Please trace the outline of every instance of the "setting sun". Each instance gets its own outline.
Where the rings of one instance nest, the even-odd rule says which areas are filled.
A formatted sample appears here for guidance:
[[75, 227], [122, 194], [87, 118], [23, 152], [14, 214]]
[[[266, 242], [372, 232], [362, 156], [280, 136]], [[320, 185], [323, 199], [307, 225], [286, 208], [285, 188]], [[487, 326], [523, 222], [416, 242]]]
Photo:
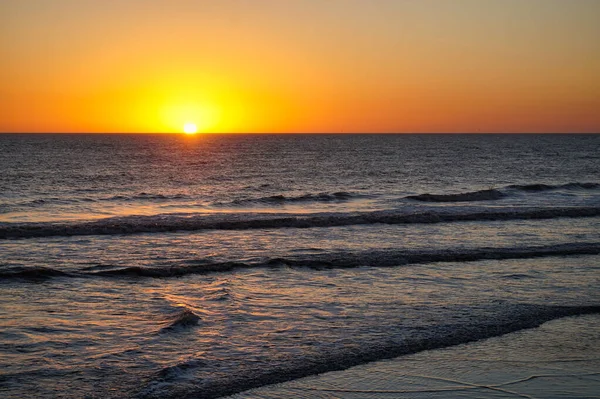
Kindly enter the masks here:
[[184, 126], [183, 130], [185, 134], [193, 134], [197, 133], [198, 129], [196, 124], [194, 123], [186, 123]]

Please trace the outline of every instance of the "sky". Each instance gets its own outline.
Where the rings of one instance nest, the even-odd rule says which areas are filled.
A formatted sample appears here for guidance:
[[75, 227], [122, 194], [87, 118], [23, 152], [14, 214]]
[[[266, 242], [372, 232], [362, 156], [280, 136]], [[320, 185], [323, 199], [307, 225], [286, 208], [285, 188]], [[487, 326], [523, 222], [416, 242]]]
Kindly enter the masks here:
[[592, 0], [94, 0], [0, 0], [0, 132], [181, 132], [185, 124], [195, 124], [200, 132], [281, 132], [600, 132], [600, 0]]

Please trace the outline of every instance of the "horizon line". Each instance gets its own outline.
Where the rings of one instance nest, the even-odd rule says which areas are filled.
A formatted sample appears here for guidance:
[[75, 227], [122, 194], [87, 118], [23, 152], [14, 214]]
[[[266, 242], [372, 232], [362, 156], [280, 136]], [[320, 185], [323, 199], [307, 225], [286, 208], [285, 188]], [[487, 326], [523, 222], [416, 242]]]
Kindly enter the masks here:
[[325, 132], [231, 132], [200, 132], [192, 134], [187, 134], [183, 132], [87, 132], [83, 131], [79, 132], [59, 131], [54, 132], [26, 131], [13, 132], [9, 131], [2, 131], [0, 134], [34, 134], [38, 135], [49, 134], [66, 134], [83, 135], [102, 134], [107, 135], [111, 134], [120, 135], [180, 135], [192, 137], [194, 136], [215, 135], [451, 135], [455, 134], [460, 135], [482, 135], [486, 134], [495, 135], [526, 135], [530, 134], [534, 135], [569, 134], [587, 134], [591, 135], [600, 134], [600, 131], [590, 132], [581, 131], [561, 132], [489, 132], [479, 131], [471, 132]]

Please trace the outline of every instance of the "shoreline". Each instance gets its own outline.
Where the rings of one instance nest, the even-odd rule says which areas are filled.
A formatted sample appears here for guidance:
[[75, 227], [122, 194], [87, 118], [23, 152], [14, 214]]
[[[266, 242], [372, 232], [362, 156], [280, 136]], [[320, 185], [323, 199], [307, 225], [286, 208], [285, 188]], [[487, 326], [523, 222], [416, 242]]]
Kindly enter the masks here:
[[400, 396], [410, 398], [511, 398], [515, 397], [538, 398], [594, 398], [600, 390], [600, 350], [596, 347], [600, 340], [600, 314], [575, 315], [549, 321], [537, 327], [460, 345], [421, 352], [392, 359], [373, 362], [340, 371], [335, 371], [259, 388], [225, 397], [231, 399], [307, 398], [312, 399], [339, 398], [345, 399], [364, 398], [391, 398]]

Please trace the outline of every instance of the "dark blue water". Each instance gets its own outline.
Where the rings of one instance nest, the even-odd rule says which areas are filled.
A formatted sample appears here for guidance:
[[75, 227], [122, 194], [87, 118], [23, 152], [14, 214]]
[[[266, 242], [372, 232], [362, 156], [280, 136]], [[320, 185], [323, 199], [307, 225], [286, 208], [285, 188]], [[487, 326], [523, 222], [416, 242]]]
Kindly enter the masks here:
[[600, 136], [596, 135], [145, 135], [0, 135], [0, 389], [5, 397], [216, 397], [254, 386], [440, 346], [446, 346], [533, 326], [559, 316], [596, 311], [600, 301]]

